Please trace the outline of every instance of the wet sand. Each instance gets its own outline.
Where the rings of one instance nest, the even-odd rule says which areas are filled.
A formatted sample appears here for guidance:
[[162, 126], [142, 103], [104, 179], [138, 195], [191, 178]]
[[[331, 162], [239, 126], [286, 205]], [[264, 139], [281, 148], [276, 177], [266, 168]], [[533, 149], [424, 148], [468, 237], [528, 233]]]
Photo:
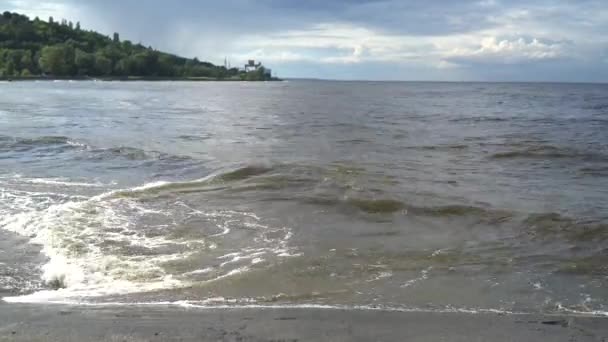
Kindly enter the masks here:
[[411, 312], [389, 312], [364, 310], [312, 309], [262, 309], [258, 308], [212, 309], [193, 309], [157, 306], [141, 307], [80, 307], [57, 305], [17, 305], [0, 302], [0, 341], [197, 341], [430, 341], [603, 341], [608, 339], [608, 318], [593, 317], [449, 313]]

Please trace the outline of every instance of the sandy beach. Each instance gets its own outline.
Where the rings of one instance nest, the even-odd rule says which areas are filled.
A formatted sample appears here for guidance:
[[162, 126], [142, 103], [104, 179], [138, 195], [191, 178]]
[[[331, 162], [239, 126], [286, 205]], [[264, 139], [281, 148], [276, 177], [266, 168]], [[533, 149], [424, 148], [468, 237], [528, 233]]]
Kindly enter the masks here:
[[608, 337], [608, 319], [595, 317], [445, 313], [419, 312], [393, 312], [362, 310], [315, 309], [271, 309], [249, 308], [219, 309], [192, 309], [162, 306], [136, 307], [115, 306], [85, 307], [57, 305], [20, 305], [0, 303], [0, 341], [203, 341], [467, 341], [605, 341]]

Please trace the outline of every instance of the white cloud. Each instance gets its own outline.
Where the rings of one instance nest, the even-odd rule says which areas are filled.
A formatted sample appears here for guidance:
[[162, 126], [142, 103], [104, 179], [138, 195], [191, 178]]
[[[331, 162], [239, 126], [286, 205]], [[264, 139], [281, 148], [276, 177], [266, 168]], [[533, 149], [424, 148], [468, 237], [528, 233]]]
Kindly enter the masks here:
[[493, 7], [498, 5], [498, 2], [495, 0], [481, 0], [476, 4], [482, 7]]
[[[453, 68], [462, 63], [509, 64], [548, 60], [572, 56], [569, 50], [572, 45], [541, 38], [497, 38], [497, 34], [503, 34], [509, 31], [498, 28], [483, 31], [457, 35], [437, 36], [420, 36], [389, 34], [363, 27], [342, 23], [323, 23], [301, 30], [290, 30], [283, 32], [247, 37], [238, 41], [235, 45], [235, 49], [253, 52], [252, 57], [273, 62], [309, 61], [330, 64], [352, 64], [370, 62], [413, 63], [428, 65], [442, 69]], [[242, 53], [234, 56], [244, 57]]]
[[314, 25], [308, 29], [296, 30], [240, 38], [234, 46], [238, 49], [249, 51], [259, 48], [257, 56], [274, 61], [297, 60], [306, 60], [324, 63], [335, 63], [348, 64], [366, 62], [399, 62], [417, 60], [422, 60], [435, 53], [433, 44], [425, 40], [413, 36], [386, 34], [371, 29], [344, 23], [324, 23]]
[[521, 38], [511, 40], [507, 39], [498, 39], [495, 37], [487, 37], [482, 39], [478, 47], [474, 48], [466, 47], [458, 47], [448, 52], [445, 57], [446, 60], [454, 62], [494, 63], [499, 64], [511, 64], [547, 60], [566, 57], [567, 53], [561, 43], [544, 43], [536, 39], [528, 40]]

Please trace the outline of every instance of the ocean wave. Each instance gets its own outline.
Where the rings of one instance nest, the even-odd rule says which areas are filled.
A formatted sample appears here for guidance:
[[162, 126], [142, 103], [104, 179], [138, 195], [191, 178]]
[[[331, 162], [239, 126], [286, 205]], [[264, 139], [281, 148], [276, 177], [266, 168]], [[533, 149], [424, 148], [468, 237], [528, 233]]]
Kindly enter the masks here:
[[378, 198], [356, 197], [341, 198], [333, 196], [316, 196], [302, 198], [303, 203], [325, 206], [348, 208], [353, 208], [368, 214], [390, 214], [401, 213], [405, 215], [442, 218], [455, 217], [474, 217], [485, 220], [489, 222], [499, 222], [513, 217], [515, 213], [503, 210], [496, 210], [487, 208], [463, 205], [418, 206], [404, 201], [392, 198]]
[[581, 175], [598, 176], [608, 176], [608, 165], [606, 166], [593, 166], [583, 167], [578, 170], [578, 171]]
[[608, 103], [598, 103], [594, 104], [591, 104], [583, 106], [584, 109], [596, 110], [599, 111], [608, 109]]
[[408, 149], [419, 150], [440, 151], [460, 150], [464, 150], [469, 148], [469, 146], [468, 145], [460, 144], [440, 144], [436, 145], [427, 145], [415, 146], [411, 146], [405, 147]]
[[592, 222], [578, 221], [569, 217], [565, 217], [557, 213], [543, 213], [541, 214], [531, 214], [523, 220], [522, 225], [525, 229], [526, 234], [538, 239], [552, 239], [559, 238], [574, 242], [584, 242], [593, 241], [602, 242], [608, 240], [608, 224], [600, 222]]
[[125, 190], [120, 190], [101, 195], [106, 197], [110, 196], [115, 198], [122, 197], [157, 196], [166, 193], [190, 193], [218, 190], [218, 189], [211, 186], [220, 186], [224, 184], [246, 180], [250, 178], [262, 175], [269, 172], [274, 169], [261, 166], [247, 166], [224, 172], [218, 172], [196, 180], [179, 182], [169, 182], [163, 181], [153, 182], [146, 185]]
[[130, 160], [136, 160], [157, 159], [161, 154], [155, 151], [146, 151], [142, 149], [130, 147], [122, 146], [104, 149], [92, 152], [99, 152], [102, 154], [108, 154], [114, 156], [123, 157]]
[[[330, 208], [347, 213], [354, 211], [375, 216], [398, 215], [444, 219], [461, 218], [480, 224], [517, 226], [523, 233], [539, 238], [552, 238], [567, 241], [608, 241], [608, 230], [606, 224], [601, 222], [590, 223], [581, 221], [554, 213], [530, 213], [486, 206], [459, 204], [433, 205], [422, 205], [391, 196], [383, 196], [382, 192], [371, 192], [362, 185], [355, 188], [351, 184], [357, 177], [368, 176], [364, 170], [356, 167], [334, 166], [323, 168], [281, 164], [273, 166], [247, 166], [224, 172], [218, 172], [201, 179], [185, 182], [166, 182], [152, 183], [147, 186], [126, 191], [119, 191], [108, 195], [114, 197], [133, 197], [138, 198], [160, 196], [166, 193], [190, 193], [220, 191], [240, 192], [254, 191], [259, 200], [273, 200], [300, 202], [304, 204]], [[391, 231], [377, 234], [391, 235], [399, 232]]]
[[587, 161], [608, 161], [608, 156], [601, 153], [588, 151], [581, 151], [574, 149], [562, 147], [558, 147], [549, 145], [544, 145], [540, 146], [534, 146], [522, 149], [495, 153], [489, 156], [492, 159], [575, 159]]
[[196, 142], [210, 139], [211, 136], [209, 135], [179, 135], [177, 138], [182, 140]]
[[[408, 216], [429, 217], [441, 219], [458, 218], [468, 218], [478, 223], [489, 224], [496, 226], [509, 224], [518, 227], [525, 234], [538, 239], [558, 239], [563, 241], [580, 242], [601, 242], [608, 241], [608, 224], [600, 221], [596, 222], [582, 221], [555, 213], [530, 213], [507, 210], [465, 205], [419, 206], [395, 199], [387, 199], [353, 198], [343, 199], [336, 197], [319, 196], [321, 197], [311, 197], [304, 199], [305, 203], [346, 209], [353, 208], [364, 213], [373, 215], [394, 214], [400, 214]], [[374, 234], [385, 236], [395, 235], [399, 232], [391, 231], [387, 232], [379, 232]]]
[[[420, 205], [413, 201], [407, 201], [395, 196], [389, 196], [390, 189], [383, 191], [382, 186], [388, 187], [391, 183], [387, 179], [369, 180], [373, 175], [368, 174], [364, 168], [337, 164], [324, 167], [298, 164], [277, 164], [272, 166], [251, 165], [212, 174], [206, 177], [192, 181], [180, 182], [163, 182], [151, 183], [146, 186], [108, 194], [114, 197], [137, 197], [158, 196], [168, 193], [191, 193], [221, 191], [233, 193], [246, 192], [256, 192], [258, 200], [271, 201], [291, 201], [311, 205], [334, 208], [339, 211], [351, 212], [355, 210], [365, 214], [378, 215], [390, 215], [399, 214], [411, 216], [442, 218], [471, 218], [481, 223], [500, 224], [507, 222], [519, 222], [523, 226], [538, 225], [552, 217], [553, 213], [528, 213], [485, 206], [461, 204], [429, 205]], [[580, 228], [592, 236], [594, 229], [600, 231], [598, 227], [580, 224], [570, 218], [558, 216], [561, 223], [573, 229]], [[359, 185], [359, 178], [366, 178]], [[579, 231], [580, 236], [585, 235]]]
[[136, 162], [155, 161], [161, 161], [170, 165], [184, 163], [193, 160], [189, 156], [174, 155], [158, 151], [141, 149], [141, 148], [126, 146], [101, 147], [89, 145], [81, 141], [65, 136], [45, 136], [29, 138], [5, 136], [0, 136], [0, 152], [15, 152], [46, 151], [57, 153], [61, 152], [72, 151], [83, 152], [73, 156], [77, 160], [88, 160], [99, 161], [124, 160]]
[[406, 207], [405, 203], [397, 200], [391, 199], [369, 199], [355, 198], [351, 198], [344, 202], [367, 213], [392, 213], [404, 210]]
[[[109, 192], [86, 199], [56, 201], [50, 197], [42, 204], [38, 203], [25, 191], [8, 196], [6, 190], [2, 193], [4, 201], [0, 208], [0, 227], [31, 239], [31, 243], [41, 246], [42, 252], [49, 260], [42, 268], [42, 278], [50, 289], [30, 295], [34, 298], [49, 300], [78, 297], [89, 297], [167, 289], [187, 286], [193, 282], [215, 281], [260, 267], [266, 267], [265, 259], [275, 262], [279, 259], [298, 255], [288, 244], [292, 234], [288, 228], [268, 226], [253, 213], [228, 210], [213, 210], [194, 207], [198, 201], [190, 205], [182, 201], [173, 202], [141, 200], [141, 196], [121, 197], [120, 193], [141, 194], [151, 190], [166, 187], [170, 183], [152, 183], [131, 189]], [[203, 277], [194, 271], [204, 266], [204, 259], [212, 263], [205, 266], [213, 269]], [[188, 228], [193, 233], [183, 234], [178, 230]], [[227, 253], [234, 253], [232, 258], [224, 257]]]
[[133, 147], [123, 146], [105, 148], [89, 147], [86, 152], [75, 156], [78, 161], [93, 162], [101, 162], [108, 163], [110, 169], [118, 169], [145, 166], [154, 166], [158, 167], [165, 172], [169, 170], [180, 170], [200, 164], [200, 162], [188, 156], [172, 154], [153, 150], [149, 150]]
[[4, 136], [0, 136], [0, 152], [19, 151], [26, 151], [43, 147], [50, 148], [69, 148], [74, 146], [70, 144], [71, 140], [67, 137], [63, 136], [44, 136], [31, 138], [27, 138]]
[[474, 123], [491, 122], [505, 122], [515, 120], [512, 118], [499, 117], [483, 116], [473, 116], [471, 117], [465, 117], [449, 119], [450, 122]]
[[34, 150], [39, 152], [40, 150], [58, 152], [74, 150], [86, 150], [91, 148], [87, 144], [65, 136], [43, 136], [30, 138], [6, 136], [0, 136], [0, 152], [26, 152]]
[[32, 138], [20, 138], [8, 137], [4, 136], [0, 141], [7, 141], [25, 145], [44, 145], [63, 144], [67, 144], [70, 138], [63, 136], [44, 136]]
[[[399, 214], [413, 216], [439, 218], [469, 218], [480, 223], [499, 225], [508, 223], [517, 225], [527, 234], [537, 237], [551, 237], [574, 241], [604, 241], [608, 239], [608, 226], [601, 222], [583, 222], [554, 213], [528, 213], [480, 206], [456, 204], [423, 206], [394, 197], [367, 196], [365, 188], [345, 196], [337, 189], [351, 189], [350, 183], [351, 177], [357, 177], [365, 173], [363, 169], [339, 167], [330, 171], [314, 167], [308, 168], [298, 165], [278, 165], [273, 167], [265, 166], [248, 166], [225, 172], [216, 173], [195, 181], [183, 182], [164, 182], [152, 183], [142, 187], [109, 193], [110, 197], [138, 197], [157, 196], [166, 193], [192, 193], [210, 191], [268, 191], [272, 192], [290, 189], [289, 195], [281, 195], [279, 200], [286, 200], [349, 211], [353, 209], [370, 215], [386, 215]], [[320, 185], [327, 186], [329, 182], [329, 187], [322, 191]], [[278, 198], [270, 195], [269, 199], [273, 200]], [[327, 175], [334, 177], [328, 181]]]
[[[0, 227], [32, 239], [33, 243], [39, 244], [50, 260], [43, 268], [46, 284], [59, 289], [32, 295], [49, 300], [171, 289], [209, 281], [217, 281], [271, 265], [284, 258], [300, 256], [299, 251], [289, 245], [293, 233], [287, 227], [273, 227], [252, 212], [204, 208], [206, 196], [215, 195], [209, 191], [223, 191], [246, 188], [257, 183], [276, 182], [284, 188], [291, 186], [299, 191], [287, 191], [287, 200], [332, 208], [350, 214], [354, 211], [371, 216], [407, 215], [449, 220], [460, 218], [476, 223], [506, 226], [527, 235], [526, 240], [534, 239], [551, 241], [604, 242], [608, 239], [608, 227], [601, 223], [582, 222], [554, 213], [534, 214], [459, 204], [426, 206], [364, 189], [365, 184], [354, 188], [352, 180], [369, 175], [366, 170], [352, 165], [334, 165], [325, 167], [280, 164], [272, 166], [246, 166], [214, 173], [198, 180], [179, 182], [157, 181], [132, 188], [109, 191], [90, 198], [49, 198], [37, 203], [31, 193], [3, 192], [0, 207]], [[500, 261], [485, 256], [446, 251], [416, 255], [408, 254], [396, 259], [392, 271], [407, 268], [420, 271], [435, 265], [476, 264]], [[368, 280], [387, 275], [373, 269]], [[604, 270], [593, 263], [589, 275]], [[386, 236], [398, 235], [399, 231], [387, 231]], [[257, 199], [264, 194], [256, 191]], [[264, 188], [272, 194], [273, 188]]]

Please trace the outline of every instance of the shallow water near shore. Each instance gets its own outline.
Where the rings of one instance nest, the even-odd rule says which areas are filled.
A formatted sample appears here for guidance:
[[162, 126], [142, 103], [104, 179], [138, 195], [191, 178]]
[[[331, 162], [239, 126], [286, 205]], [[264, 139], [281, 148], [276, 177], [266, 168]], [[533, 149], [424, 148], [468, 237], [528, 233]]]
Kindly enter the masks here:
[[0, 295], [8, 302], [102, 304], [157, 303], [204, 307], [241, 306], [347, 308], [414, 311], [608, 314], [608, 86], [587, 84], [522, 84], [289, 81], [272, 83], [104, 82], [26, 82], [0, 84]]

